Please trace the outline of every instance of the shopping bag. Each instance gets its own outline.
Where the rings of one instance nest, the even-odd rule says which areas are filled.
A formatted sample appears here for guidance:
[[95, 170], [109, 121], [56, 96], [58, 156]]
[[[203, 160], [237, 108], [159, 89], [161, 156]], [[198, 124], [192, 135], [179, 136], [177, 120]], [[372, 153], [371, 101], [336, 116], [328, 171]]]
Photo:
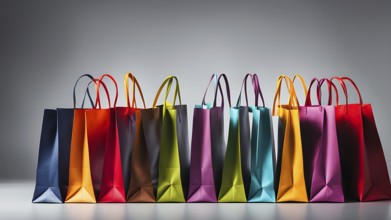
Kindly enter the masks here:
[[113, 107], [111, 107], [111, 103], [108, 103], [109, 107], [108, 109], [94, 109], [86, 112], [87, 131], [89, 151], [91, 166], [91, 173], [95, 194], [98, 198], [98, 202], [126, 202], [125, 192], [124, 188], [122, 172], [122, 167], [118, 134], [116, 115], [115, 109], [118, 96], [118, 88], [115, 80], [110, 74], [103, 74], [99, 79], [97, 86], [97, 100], [95, 105], [97, 106], [98, 103], [100, 82], [107, 76], [115, 84], [115, 97]]
[[[283, 130], [284, 136], [282, 146], [281, 158], [277, 158], [279, 159], [280, 166], [278, 182], [277, 202], [286, 202], [290, 201], [301, 202], [308, 202], [304, 174], [302, 144], [300, 129], [299, 111], [298, 106], [299, 106], [293, 82], [289, 77], [283, 75], [278, 78], [276, 93], [275, 94], [273, 108], [273, 115], [280, 117]], [[288, 87], [289, 95], [289, 101], [287, 105], [280, 105], [281, 82], [285, 81]], [[296, 75], [302, 83], [306, 94], [306, 88], [304, 80], [300, 76]]]
[[[280, 116], [272, 114], [273, 134], [274, 145], [274, 149], [273, 154], [276, 156], [274, 157], [275, 163], [275, 175], [274, 186], [275, 192], [277, 192], [279, 187], [280, 175], [281, 170], [282, 152], [284, 142], [285, 132], [285, 124], [284, 126]], [[306, 85], [303, 84], [304, 80], [303, 79], [300, 75], [296, 74], [295, 76], [294, 74], [293, 83], [295, 79], [299, 78], [303, 85], [304, 93], [306, 92]], [[286, 85], [289, 92], [289, 85], [287, 81], [285, 80]], [[279, 80], [283, 75], [282, 75], [277, 79]]]
[[[383, 200], [391, 198], [391, 186], [386, 162], [380, 138], [377, 129], [371, 104], [364, 104], [362, 100], [360, 91], [354, 81], [347, 77], [338, 78], [337, 76], [332, 79], [338, 79], [343, 89], [345, 95], [346, 103], [341, 105], [336, 105], [336, 117], [337, 131], [340, 153], [345, 198], [350, 200], [369, 201]], [[359, 97], [359, 103], [355, 104], [350, 104], [345, 81], [350, 82], [356, 91]]]
[[285, 128], [282, 123], [280, 116], [272, 114], [272, 119], [273, 137], [274, 147], [273, 152], [275, 164], [275, 168], [274, 189], [277, 194], [279, 183], [280, 174], [281, 168], [281, 163], [283, 144], [284, 142]]
[[62, 203], [62, 196], [60, 190], [59, 176], [60, 174], [58, 169], [59, 161], [59, 157], [57, 123], [57, 111], [50, 109], [45, 109], [44, 114], [42, 127], [37, 170], [36, 177], [36, 184], [33, 198], [33, 202], [58, 203]]
[[[89, 143], [87, 132], [86, 112], [91, 111], [86, 109], [75, 109], [74, 113], [70, 153], [69, 168], [69, 185], [68, 190], [65, 201], [67, 203], [95, 203], [96, 199], [93, 186], [90, 166]], [[93, 82], [97, 83], [99, 81], [102, 85], [107, 95], [108, 101], [110, 104], [110, 99], [107, 88], [103, 82], [98, 79], [94, 79]], [[94, 107], [100, 106], [100, 102], [97, 90], [97, 100]]]
[[[68, 108], [69, 109], [60, 108], [58, 109], [45, 109], [44, 114], [42, 128], [39, 151], [36, 180], [36, 185], [32, 202], [61, 203], [64, 201], [68, 188], [69, 159], [72, 128], [73, 114], [74, 109]], [[76, 86], [81, 78], [87, 77], [93, 80], [92, 75], [84, 74], [76, 82], [74, 88], [74, 108], [76, 105]], [[92, 106], [94, 105], [92, 100], [90, 94], [85, 92], [82, 107], [83, 109], [85, 99], [87, 94], [90, 100]]]
[[159, 155], [161, 135], [162, 122], [161, 117], [161, 108], [148, 108], [141, 111], [142, 128], [144, 135], [148, 153], [149, 165], [153, 190], [156, 199], [157, 191], [158, 180], [159, 164]]
[[[327, 79], [322, 79], [319, 81], [315, 77], [311, 82], [306, 99], [305, 106], [299, 106], [300, 120], [300, 125], [302, 141], [305, 174], [307, 190], [311, 202], [344, 202], [343, 192], [341, 178], [341, 169], [339, 157], [338, 141], [336, 131], [335, 112], [335, 108], [332, 104], [332, 97], [331, 90], [333, 84]], [[321, 87], [324, 82], [327, 82], [329, 97], [328, 105], [321, 105]], [[317, 81], [317, 91], [318, 105], [312, 105], [311, 100], [311, 87]]]
[[[143, 94], [140, 86], [136, 78], [129, 72], [125, 77], [124, 84], [125, 82], [125, 91], [127, 102], [127, 107], [123, 107], [117, 108], [117, 115], [120, 111], [121, 117], [126, 121], [121, 123], [127, 124], [128, 131], [123, 135], [132, 137], [128, 139], [134, 141], [128, 143], [129, 145], [121, 147], [121, 153], [129, 153], [126, 158], [130, 156], [127, 163], [129, 167], [126, 168], [130, 181], [128, 188], [127, 199], [128, 202], [156, 202], [152, 184], [148, 154], [145, 137], [142, 125], [141, 109], [137, 108], [135, 93], [136, 85], [143, 103], [144, 109], [146, 108]], [[128, 81], [130, 77], [132, 84], [132, 104], [130, 104], [129, 95], [129, 85]]]
[[[222, 180], [222, 176], [224, 159], [226, 151], [226, 145], [224, 129], [224, 119], [225, 121], [224, 114], [224, 99], [222, 91], [217, 82], [218, 78], [216, 76], [215, 80], [216, 86], [214, 94], [214, 99], [212, 107], [209, 108], [210, 116], [211, 143], [212, 149], [212, 161], [214, 181], [215, 187], [216, 197], [217, 199], [219, 194]], [[229, 108], [231, 108], [231, 98], [229, 84], [226, 84], [226, 92]], [[216, 89], [218, 89], [221, 96], [221, 102], [219, 107], [217, 101], [217, 96]], [[205, 96], [203, 100], [203, 105], [208, 105], [205, 102]], [[225, 74], [220, 74], [221, 77], [226, 77]]]
[[135, 113], [137, 109], [132, 107], [129, 100], [129, 91], [128, 78], [134, 78], [132, 74], [129, 73], [125, 75], [124, 84], [126, 94], [127, 102], [127, 107], [115, 107], [116, 115], [117, 125], [121, 156], [123, 179], [125, 194], [127, 195], [129, 187], [131, 176], [131, 154], [133, 146], [135, 136], [136, 132], [136, 124]]
[[[223, 166], [222, 181], [218, 199], [219, 202], [247, 202], [245, 184], [243, 176], [243, 168], [246, 168], [242, 162], [246, 163], [248, 161], [242, 161], [244, 158], [249, 160], [247, 153], [249, 153], [249, 145], [250, 139], [248, 109], [245, 107], [241, 107], [238, 105], [230, 108], [230, 119], [228, 137], [227, 147]], [[220, 83], [220, 79], [222, 76], [228, 89], [229, 87], [228, 81], [225, 75], [220, 75], [218, 81], [218, 86]], [[242, 85], [245, 84], [246, 77]], [[241, 150], [242, 147], [247, 149]]]
[[[212, 145], [212, 139], [217, 138], [224, 138], [222, 133], [217, 133], [222, 135], [220, 136], [212, 136], [211, 126], [214, 122], [220, 124], [220, 122], [211, 116], [211, 111], [217, 111], [214, 109], [224, 109], [205, 103], [206, 94], [212, 81], [215, 81], [215, 94], [219, 89], [222, 99], [223, 99], [222, 91], [220, 85], [217, 89], [217, 74], [213, 74], [206, 89], [201, 105], [196, 105], [194, 109], [191, 149], [189, 192], [187, 202], [217, 202], [217, 199], [213, 166], [212, 161], [216, 160], [222, 164], [223, 161], [220, 155], [221, 150], [217, 150], [217, 155], [212, 155], [212, 149], [214, 148], [221, 147], [221, 145]], [[220, 176], [215, 178], [221, 178], [221, 173], [221, 171], [216, 173]], [[221, 107], [224, 107], [222, 103]]]
[[[257, 74], [253, 74], [252, 77], [255, 99], [255, 106], [249, 106], [252, 117], [251, 148], [251, 180], [248, 198], [248, 202], [275, 202], [275, 176], [276, 158], [275, 154], [273, 130], [270, 108], [265, 107], [265, 104], [262, 92], [260, 88], [259, 81]], [[262, 106], [258, 106], [259, 98], [261, 98]]]
[[142, 122], [141, 111], [135, 112], [136, 128], [135, 138], [133, 144], [131, 164], [131, 171], [132, 173], [127, 199], [128, 202], [156, 202], [156, 198], [154, 193], [151, 179], [150, 166], [148, 158], [148, 152], [146, 144], [145, 136], [144, 131], [142, 126]]
[[[163, 106], [159, 106], [161, 122], [161, 138], [160, 142], [158, 176], [157, 199], [158, 202], [185, 202], [185, 199], [188, 186], [188, 178], [189, 160], [188, 149], [187, 126], [187, 112], [186, 105], [182, 105], [179, 84], [177, 78], [174, 76], [169, 76], [164, 80], [155, 97], [153, 108], [156, 108], [157, 100], [163, 88], [167, 83], [167, 88], [165, 93]], [[176, 82], [176, 87], [174, 93], [174, 100], [172, 104], [166, 101], [174, 79]], [[175, 105], [176, 97], [179, 97], [179, 105]]]
[[[76, 83], [74, 87], [73, 97], [73, 101], [74, 105], [73, 108], [65, 108], [57, 109], [58, 119], [59, 155], [61, 155], [59, 158], [59, 169], [61, 173], [60, 176], [61, 192], [63, 196], [63, 200], [65, 200], [68, 191], [69, 177], [70, 148], [71, 148], [72, 133], [73, 123], [74, 110], [76, 107], [76, 94], [75, 90], [77, 82], [83, 77], [88, 77], [90, 80], [89, 85], [92, 83], [96, 84], [92, 76], [88, 74], [83, 74]], [[84, 102], [88, 96], [91, 108], [95, 105], [92, 99], [90, 94], [89, 87], [87, 86], [81, 106], [82, 110], [84, 107]]]
[[128, 195], [129, 188], [131, 176], [131, 154], [135, 140], [136, 128], [136, 117], [135, 112], [139, 110], [137, 107], [135, 99], [134, 98], [131, 105], [129, 98], [129, 82], [128, 84], [129, 77], [132, 81], [132, 87], [133, 85], [132, 93], [133, 93], [132, 97], [135, 98], [135, 80], [138, 89], [141, 93], [142, 100], [145, 108], [145, 101], [141, 91], [138, 83], [134, 76], [130, 73], [125, 75], [124, 81], [125, 93], [127, 101], [127, 107], [115, 107], [118, 131], [119, 140], [121, 153], [121, 157], [123, 177], [124, 186], [126, 195]]

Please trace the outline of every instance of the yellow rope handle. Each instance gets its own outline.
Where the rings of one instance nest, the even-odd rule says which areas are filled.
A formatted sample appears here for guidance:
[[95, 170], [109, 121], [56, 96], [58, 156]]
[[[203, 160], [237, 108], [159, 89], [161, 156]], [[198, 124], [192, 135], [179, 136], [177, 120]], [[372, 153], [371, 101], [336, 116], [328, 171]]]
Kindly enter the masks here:
[[273, 107], [272, 114], [275, 115], [276, 115], [276, 107], [280, 106], [280, 105], [281, 85], [283, 80], [287, 83], [286, 84], [289, 94], [289, 99], [288, 106], [293, 107], [298, 106], [298, 101], [293, 83], [293, 82], [288, 76], [284, 75], [280, 75], [277, 81], [276, 90], [273, 103]]
[[[127, 107], [137, 108], [136, 100], [135, 95], [135, 91], [136, 85], [139, 92], [145, 109], [146, 107], [145, 102], [142, 90], [137, 80], [132, 73], [126, 73], [124, 79], [124, 85], [126, 97], [127, 103]], [[129, 78], [131, 79], [132, 83], [132, 104], [130, 107], [129, 92]]]

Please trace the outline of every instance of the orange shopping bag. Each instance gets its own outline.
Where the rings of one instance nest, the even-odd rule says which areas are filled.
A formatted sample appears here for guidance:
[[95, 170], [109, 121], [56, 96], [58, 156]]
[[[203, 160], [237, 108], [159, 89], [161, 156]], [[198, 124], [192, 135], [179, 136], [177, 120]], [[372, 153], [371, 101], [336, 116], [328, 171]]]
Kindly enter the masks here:
[[[90, 167], [90, 163], [89, 146], [87, 133], [86, 112], [91, 111], [86, 109], [75, 109], [74, 114], [71, 145], [69, 167], [69, 185], [67, 195], [65, 201], [67, 203], [79, 202], [82, 203], [95, 203], [96, 199], [93, 188]], [[110, 101], [107, 88], [103, 82], [100, 82], [104, 88], [106, 92], [109, 103]], [[98, 103], [100, 107], [100, 102], [97, 98], [94, 108], [96, 108]], [[93, 82], [97, 82], [101, 80], [94, 79]]]

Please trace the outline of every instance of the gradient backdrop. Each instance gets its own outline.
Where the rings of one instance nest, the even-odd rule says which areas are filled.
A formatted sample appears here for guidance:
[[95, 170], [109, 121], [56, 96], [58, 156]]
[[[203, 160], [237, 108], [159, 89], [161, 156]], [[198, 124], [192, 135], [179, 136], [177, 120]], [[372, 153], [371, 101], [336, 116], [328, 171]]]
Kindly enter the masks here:
[[232, 96], [236, 100], [244, 73], [259, 73], [268, 107], [272, 105], [276, 79], [279, 74], [301, 73], [309, 83], [312, 76], [327, 77], [335, 75], [346, 75], [354, 78], [362, 92], [364, 101], [372, 103], [388, 164], [391, 169], [391, 119], [390, 115], [391, 71], [391, 1], [342, 1], [338, 0], [314, 1], [112, 1], [103, 3], [83, 1], [32, 1], [0, 0], [0, 96], [1, 103], [0, 122], [0, 180], [15, 179], [34, 179], [43, 113], [44, 108], [72, 107], [72, 89], [77, 76], [87, 73], [97, 76], [102, 73], [111, 73], [117, 78], [119, 86], [119, 105], [125, 105], [122, 77], [128, 70], [136, 75], [143, 88], [148, 105], [152, 104], [154, 95], [163, 78], [169, 74], [176, 74], [180, 80], [184, 104], [188, 104], [190, 132], [194, 104], [200, 103], [207, 82], [212, 73], [227, 73], [230, 80]]

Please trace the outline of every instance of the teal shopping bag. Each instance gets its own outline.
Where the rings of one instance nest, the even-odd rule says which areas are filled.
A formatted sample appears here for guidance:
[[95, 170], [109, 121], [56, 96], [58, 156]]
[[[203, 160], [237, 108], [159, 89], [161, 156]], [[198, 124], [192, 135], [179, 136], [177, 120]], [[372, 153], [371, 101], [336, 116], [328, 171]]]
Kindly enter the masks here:
[[[273, 131], [271, 119], [271, 113], [269, 108], [265, 107], [263, 96], [259, 84], [258, 76], [254, 74], [252, 79], [255, 98], [255, 106], [248, 106], [253, 115], [251, 141], [251, 177], [250, 190], [248, 200], [248, 202], [275, 202], [275, 191], [274, 187], [275, 171], [275, 163], [276, 165], [275, 157], [273, 135]], [[261, 96], [262, 106], [258, 106], [258, 98]]]

